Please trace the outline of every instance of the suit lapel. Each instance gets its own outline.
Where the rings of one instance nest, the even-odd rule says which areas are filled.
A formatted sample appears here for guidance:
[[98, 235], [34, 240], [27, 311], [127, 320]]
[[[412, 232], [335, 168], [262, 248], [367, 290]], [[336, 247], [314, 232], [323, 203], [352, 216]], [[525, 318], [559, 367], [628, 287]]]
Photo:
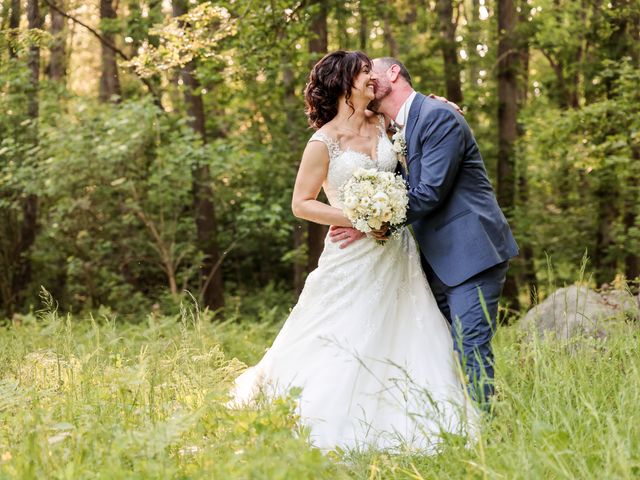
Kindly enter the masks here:
[[408, 144], [410, 144], [410, 139], [417, 121], [422, 104], [425, 100], [425, 96], [418, 92], [415, 97], [412, 103], [407, 120], [406, 131], [405, 138]]

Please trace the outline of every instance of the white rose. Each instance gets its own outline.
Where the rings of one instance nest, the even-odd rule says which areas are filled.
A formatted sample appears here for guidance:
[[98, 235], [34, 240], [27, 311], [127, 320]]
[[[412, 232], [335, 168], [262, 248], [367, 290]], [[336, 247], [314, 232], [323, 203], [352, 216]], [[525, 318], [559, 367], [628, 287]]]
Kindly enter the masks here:
[[357, 197], [354, 195], [349, 195], [345, 198], [344, 202], [344, 206], [348, 209], [354, 209], [358, 204], [359, 203]]
[[364, 233], [367, 233], [371, 231], [371, 229], [367, 223], [368, 222], [364, 219], [359, 219], [354, 223], [354, 227], [358, 230]]
[[369, 220], [369, 226], [373, 229], [377, 230], [381, 228], [382, 226], [382, 221], [378, 218], [373, 218]]
[[378, 192], [373, 195], [372, 200], [378, 203], [385, 204], [389, 202], [389, 198], [387, 194], [384, 192]]
[[372, 214], [376, 217], [380, 217], [384, 210], [385, 210], [385, 206], [383, 203], [377, 202], [372, 205]]

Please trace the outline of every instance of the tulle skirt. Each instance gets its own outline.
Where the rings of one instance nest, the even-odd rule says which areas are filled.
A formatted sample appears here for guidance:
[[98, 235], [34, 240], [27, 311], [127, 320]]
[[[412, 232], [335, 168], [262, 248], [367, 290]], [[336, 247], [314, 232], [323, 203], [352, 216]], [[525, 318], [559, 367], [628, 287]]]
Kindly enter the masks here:
[[258, 364], [248, 369], [237, 378], [232, 394], [232, 404], [251, 404], [260, 393], [270, 396], [284, 394], [293, 387], [301, 388], [298, 405], [301, 422], [309, 428], [312, 444], [325, 450], [340, 447], [346, 449], [409, 449], [427, 453], [436, 451], [444, 432], [465, 435], [469, 440], [476, 435], [478, 413], [466, 394], [462, 373], [454, 353], [449, 324], [439, 310], [421, 267], [418, 250], [409, 230], [405, 228], [399, 236], [381, 245], [368, 238], [357, 241], [344, 249], [326, 239], [318, 268], [309, 275], [298, 302], [272, 345]]

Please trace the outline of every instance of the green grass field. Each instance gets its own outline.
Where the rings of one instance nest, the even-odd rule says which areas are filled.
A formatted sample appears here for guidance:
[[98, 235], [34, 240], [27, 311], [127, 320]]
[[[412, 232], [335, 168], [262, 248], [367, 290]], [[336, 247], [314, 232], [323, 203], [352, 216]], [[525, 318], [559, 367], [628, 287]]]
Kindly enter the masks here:
[[173, 317], [157, 318], [151, 315], [137, 326], [104, 316], [100, 318], [59, 317], [52, 309], [39, 315], [22, 317], [1, 329], [0, 339], [0, 478], [113, 479], [123, 478], [292, 479], [316, 478], [411, 479], [483, 478], [492, 479], [623, 479], [640, 478], [640, 325], [621, 322], [607, 339], [582, 341], [578, 344], [523, 341], [514, 327], [500, 329], [496, 338], [498, 396], [494, 416], [485, 420], [481, 441], [466, 449], [457, 438], [446, 442], [440, 455], [426, 457], [380, 453], [324, 455], [308, 446], [297, 428], [291, 399], [282, 399], [256, 410], [230, 410], [224, 407], [230, 383], [245, 363], [255, 363], [280, 327], [276, 322], [267, 325], [250, 322], [212, 323], [187, 308]]

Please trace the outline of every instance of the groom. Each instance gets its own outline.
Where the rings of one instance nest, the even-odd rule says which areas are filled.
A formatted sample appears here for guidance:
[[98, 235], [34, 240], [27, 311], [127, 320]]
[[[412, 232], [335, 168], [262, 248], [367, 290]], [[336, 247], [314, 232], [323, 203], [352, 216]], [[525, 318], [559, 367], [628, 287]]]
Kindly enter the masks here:
[[[456, 108], [440, 100], [429, 98], [413, 90], [410, 75], [402, 63], [393, 58], [385, 57], [373, 60], [372, 79], [375, 83], [375, 98], [368, 108], [390, 117], [405, 138], [407, 149], [407, 166], [406, 179], [409, 185], [409, 204], [406, 222], [412, 225], [421, 253], [422, 265], [440, 309], [451, 325], [454, 344], [470, 382], [470, 391], [475, 400], [484, 405], [493, 393], [494, 368], [491, 341], [495, 328], [499, 299], [508, 269], [508, 260], [518, 254], [518, 249], [508, 224], [497, 202], [477, 145], [469, 126]], [[331, 228], [331, 237], [334, 242], [343, 241], [345, 246], [361, 237], [361, 233], [353, 229]]]

